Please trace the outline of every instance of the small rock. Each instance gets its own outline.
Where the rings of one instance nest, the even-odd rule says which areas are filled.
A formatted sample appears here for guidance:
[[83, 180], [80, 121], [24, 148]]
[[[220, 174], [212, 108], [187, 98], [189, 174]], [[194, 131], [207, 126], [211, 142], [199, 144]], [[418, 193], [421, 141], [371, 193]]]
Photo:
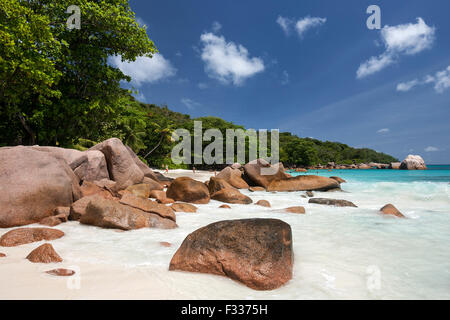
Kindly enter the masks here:
[[33, 250], [33, 251], [25, 258], [34, 263], [52, 263], [61, 262], [63, 261], [61, 257], [57, 254], [52, 245], [48, 243], [46, 243]]
[[2, 253], [0, 253], [0, 258], [5, 257], [6, 257], [6, 254]]
[[170, 247], [173, 245], [171, 243], [167, 242], [160, 242], [160, 245], [166, 247]]
[[383, 206], [380, 210], [381, 213], [387, 215], [393, 215], [401, 218], [405, 218], [405, 217], [395, 206], [391, 204], [386, 204], [388, 205]]
[[71, 276], [75, 274], [75, 271], [69, 269], [59, 268], [57, 269], [55, 269], [47, 271], [45, 272], [48, 274], [56, 276]]
[[301, 206], [292, 206], [294, 207], [289, 207], [283, 210], [285, 210], [285, 211], [290, 213], [305, 214], [305, 208]]
[[186, 212], [193, 213], [197, 212], [197, 207], [191, 204], [187, 203], [175, 203], [170, 207], [176, 212]]
[[271, 207], [270, 203], [268, 202], [270, 201], [264, 200], [260, 200], [258, 201], [254, 204], [261, 206], [267, 207]]
[[307, 191], [306, 194], [307, 197], [314, 197], [314, 195], [312, 191]]
[[225, 204], [222, 205], [218, 207], [221, 208], [231, 209], [231, 207], [229, 205]]
[[358, 207], [350, 201], [337, 199], [319, 198], [311, 198], [313, 199], [309, 199], [309, 203], [319, 204], [324, 205], [336, 206], [341, 207]]
[[247, 189], [251, 192], [261, 191], [265, 191], [267, 190], [263, 187], [255, 186], [251, 187], [250, 187]]

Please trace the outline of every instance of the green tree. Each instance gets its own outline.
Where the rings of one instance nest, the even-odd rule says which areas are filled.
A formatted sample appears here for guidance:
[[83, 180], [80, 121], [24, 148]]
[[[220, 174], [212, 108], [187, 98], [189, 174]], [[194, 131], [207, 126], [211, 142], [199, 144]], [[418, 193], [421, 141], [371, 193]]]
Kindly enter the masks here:
[[[0, 122], [0, 134], [7, 139], [1, 142], [11, 144], [15, 142], [55, 145], [69, 145], [80, 137], [88, 137], [119, 113], [121, 98], [128, 96], [130, 91], [120, 88], [120, 81], [131, 79], [108, 63], [108, 57], [119, 55], [125, 61], [133, 61], [139, 56], [152, 56], [156, 49], [152, 41], [148, 38], [145, 28], [139, 26], [127, 0], [61, 0], [57, 1], [47, 0], [24, 1], [16, 0], [3, 0], [0, 5], [0, 46], [1, 50], [0, 71], [0, 103], [2, 111]], [[68, 29], [65, 22], [70, 15], [65, 12], [70, 5], [78, 5], [81, 10], [81, 29]], [[137, 136], [130, 134], [128, 138], [134, 143], [138, 142]], [[137, 125], [129, 122], [129, 128]], [[3, 134], [8, 128], [9, 134]]]

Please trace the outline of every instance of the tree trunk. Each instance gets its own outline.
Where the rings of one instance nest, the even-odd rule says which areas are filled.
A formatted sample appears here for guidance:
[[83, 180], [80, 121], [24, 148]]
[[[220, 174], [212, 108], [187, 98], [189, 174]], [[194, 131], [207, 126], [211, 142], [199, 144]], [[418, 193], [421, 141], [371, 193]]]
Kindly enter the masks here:
[[18, 113], [17, 115], [21, 123], [25, 130], [28, 134], [30, 138], [30, 145], [35, 145], [36, 139], [35, 133], [33, 131], [28, 125], [26, 122], [26, 121], [22, 114]]

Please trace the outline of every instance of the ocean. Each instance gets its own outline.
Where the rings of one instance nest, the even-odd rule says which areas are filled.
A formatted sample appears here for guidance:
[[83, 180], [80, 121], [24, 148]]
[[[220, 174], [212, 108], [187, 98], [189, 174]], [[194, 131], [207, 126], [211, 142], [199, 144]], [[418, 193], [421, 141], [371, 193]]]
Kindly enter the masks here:
[[[359, 208], [342, 208], [308, 204], [308, 199], [301, 197], [305, 192], [280, 192], [274, 193], [241, 191], [256, 201], [262, 199], [268, 200], [273, 207], [269, 208], [252, 205], [231, 205], [232, 209], [219, 209], [220, 202], [213, 201], [205, 205], [198, 205], [198, 213], [177, 213], [177, 223], [179, 228], [171, 230], [147, 229], [123, 232], [81, 225], [76, 222], [70, 222], [58, 226], [67, 236], [53, 242], [56, 250], [73, 263], [78, 261], [105, 264], [122, 265], [141, 272], [143, 284], [147, 281], [151, 291], [151, 279], [156, 276], [169, 288], [192, 299], [450, 299], [450, 165], [442, 166], [431, 166], [425, 171], [371, 170], [319, 170], [317, 174], [325, 176], [338, 176], [348, 181], [342, 185], [343, 192], [314, 192], [314, 196], [349, 200], [355, 203]], [[186, 236], [195, 230], [214, 221], [243, 218], [278, 218], [291, 225], [293, 235], [294, 261], [294, 277], [284, 287], [271, 291], [255, 291], [225, 277], [192, 273], [167, 271], [171, 258]], [[387, 203], [392, 203], [405, 215], [406, 219], [379, 215], [378, 210]], [[285, 213], [281, 209], [302, 204], [306, 210], [306, 214]], [[172, 243], [171, 247], [160, 246], [160, 240]]]

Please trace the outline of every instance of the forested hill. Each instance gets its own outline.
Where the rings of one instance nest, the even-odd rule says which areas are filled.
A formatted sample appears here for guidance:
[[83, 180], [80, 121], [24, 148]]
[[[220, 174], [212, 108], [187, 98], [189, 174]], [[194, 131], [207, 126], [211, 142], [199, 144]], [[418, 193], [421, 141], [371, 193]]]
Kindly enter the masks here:
[[[246, 129], [242, 126], [213, 116], [192, 119], [189, 115], [172, 111], [166, 106], [159, 106], [152, 104], [144, 104], [131, 99], [127, 114], [119, 121], [128, 124], [128, 126], [119, 125], [117, 129], [109, 134], [107, 132], [101, 137], [89, 137], [100, 141], [113, 135], [122, 139], [131, 146], [142, 157], [151, 165], [159, 167], [167, 164], [171, 167], [177, 167], [170, 161], [170, 153], [173, 147], [177, 142], [171, 140], [171, 133], [178, 128], [188, 129], [193, 136], [194, 120], [201, 120], [203, 131], [212, 128], [216, 128], [220, 130], [225, 138], [225, 129]], [[280, 132], [280, 161], [287, 166], [307, 166], [335, 162], [341, 164], [364, 163], [374, 162], [381, 163], [388, 163], [398, 161], [397, 159], [389, 155], [366, 148], [354, 148], [342, 143], [306, 138], [301, 138], [288, 132]], [[129, 128], [130, 123], [134, 125], [130, 132], [122, 129]], [[205, 141], [204, 146], [210, 143]], [[225, 156], [225, 146], [223, 152]]]

